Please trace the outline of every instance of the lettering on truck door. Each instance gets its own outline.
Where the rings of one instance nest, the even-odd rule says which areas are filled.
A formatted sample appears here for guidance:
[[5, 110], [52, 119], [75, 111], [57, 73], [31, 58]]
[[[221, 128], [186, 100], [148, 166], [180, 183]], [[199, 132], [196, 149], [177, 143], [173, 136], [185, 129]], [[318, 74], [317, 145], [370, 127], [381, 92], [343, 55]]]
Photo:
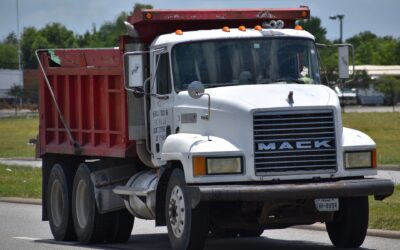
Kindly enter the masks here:
[[169, 54], [167, 53], [155, 53], [153, 56], [153, 63], [152, 63], [155, 79], [152, 83], [151, 92], [160, 95], [168, 97], [164, 98], [151, 97], [150, 112], [150, 126], [151, 150], [153, 154], [153, 160], [159, 163], [155, 165], [161, 165], [161, 156], [162, 148], [167, 136], [174, 132], [172, 131], [173, 125], [173, 113], [173, 102], [172, 87], [170, 71]]

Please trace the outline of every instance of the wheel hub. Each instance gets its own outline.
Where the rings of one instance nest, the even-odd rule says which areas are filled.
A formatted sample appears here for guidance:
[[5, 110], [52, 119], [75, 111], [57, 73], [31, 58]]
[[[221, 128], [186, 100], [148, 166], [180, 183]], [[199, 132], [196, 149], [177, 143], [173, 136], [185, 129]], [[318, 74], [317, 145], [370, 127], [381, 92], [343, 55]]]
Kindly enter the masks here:
[[183, 194], [182, 190], [179, 186], [175, 186], [172, 190], [171, 196], [169, 202], [169, 221], [173, 232], [176, 238], [180, 238], [183, 234], [185, 225], [185, 214], [186, 212], [185, 207], [185, 203]]
[[89, 201], [89, 191], [85, 181], [84, 180], [80, 180], [77, 187], [76, 195], [76, 199], [75, 201], [76, 205], [75, 210], [76, 208], [76, 212], [78, 223], [81, 228], [85, 228], [88, 222], [89, 218], [89, 209], [90, 205], [88, 199]]
[[55, 180], [51, 187], [50, 205], [51, 203], [51, 214], [53, 221], [53, 222], [56, 227], [60, 227], [62, 222], [63, 213], [63, 209], [65, 201], [64, 200], [64, 196], [62, 190], [62, 186], [59, 180]]

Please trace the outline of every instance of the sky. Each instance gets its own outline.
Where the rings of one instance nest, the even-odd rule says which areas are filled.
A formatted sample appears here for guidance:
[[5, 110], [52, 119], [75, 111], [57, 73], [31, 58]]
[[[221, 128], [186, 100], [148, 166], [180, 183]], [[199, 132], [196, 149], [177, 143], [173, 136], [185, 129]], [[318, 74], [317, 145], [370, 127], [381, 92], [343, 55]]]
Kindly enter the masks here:
[[[19, 0], [19, 12], [20, 32], [25, 27], [33, 26], [39, 29], [52, 22], [60, 22], [68, 28], [78, 34], [82, 34], [96, 25], [98, 27], [107, 21], [113, 21], [123, 11], [131, 11], [135, 2], [150, 4], [159, 9], [175, 9], [240, 8], [274, 8], [297, 7], [301, 5], [309, 6], [312, 15], [321, 18], [322, 26], [327, 28], [327, 39], [339, 39], [339, 21], [328, 19], [333, 15], [344, 14], [343, 25], [343, 34], [344, 40], [360, 32], [368, 30], [380, 36], [392, 36], [400, 39], [400, 0], [304, 0], [300, 1], [292, 0], [139, 0], [135, 1], [129, 0]], [[17, 30], [16, 0], [0, 0], [0, 39], [4, 39], [9, 33]]]

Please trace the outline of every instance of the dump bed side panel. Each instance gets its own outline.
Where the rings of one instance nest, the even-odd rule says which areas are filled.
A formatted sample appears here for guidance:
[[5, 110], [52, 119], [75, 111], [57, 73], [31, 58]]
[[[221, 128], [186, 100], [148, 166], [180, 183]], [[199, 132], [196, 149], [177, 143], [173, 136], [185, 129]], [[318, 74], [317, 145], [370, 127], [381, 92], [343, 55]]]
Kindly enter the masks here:
[[120, 157], [135, 156], [134, 142], [128, 140], [127, 110], [126, 97], [123, 81], [122, 52], [118, 49], [100, 49], [98, 50], [63, 50], [45, 51], [39, 54], [40, 59], [62, 114], [74, 140], [80, 145], [80, 150], [74, 150], [73, 144], [58, 112], [50, 91], [42, 74], [39, 76], [40, 111], [40, 131], [39, 138], [40, 142], [39, 155], [43, 155], [47, 153], [72, 154], [78, 154], [96, 157]]

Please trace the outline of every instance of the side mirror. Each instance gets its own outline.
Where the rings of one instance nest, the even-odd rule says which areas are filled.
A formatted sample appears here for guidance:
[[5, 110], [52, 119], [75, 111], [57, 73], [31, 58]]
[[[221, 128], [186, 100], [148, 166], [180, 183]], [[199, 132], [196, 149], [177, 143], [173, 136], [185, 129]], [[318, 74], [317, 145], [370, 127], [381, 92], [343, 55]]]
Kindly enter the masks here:
[[143, 52], [132, 52], [124, 54], [124, 60], [125, 82], [125, 87], [128, 88], [143, 87], [145, 74], [144, 76], [144, 56]]
[[338, 49], [338, 60], [339, 78], [342, 79], [348, 79], [349, 77], [349, 47], [347, 46], [339, 46]]
[[205, 89], [204, 85], [201, 82], [197, 81], [193, 81], [193, 82], [189, 84], [188, 89], [188, 93], [190, 97], [194, 99], [198, 99], [202, 97], [204, 95]]
[[188, 87], [188, 93], [190, 97], [194, 99], [198, 99], [205, 95], [208, 96], [208, 113], [206, 114], [201, 115], [201, 119], [206, 120], [210, 120], [211, 108], [211, 98], [209, 94], [207, 93], [205, 93], [205, 88], [203, 84], [201, 82], [197, 81], [194, 81], [190, 83]]

